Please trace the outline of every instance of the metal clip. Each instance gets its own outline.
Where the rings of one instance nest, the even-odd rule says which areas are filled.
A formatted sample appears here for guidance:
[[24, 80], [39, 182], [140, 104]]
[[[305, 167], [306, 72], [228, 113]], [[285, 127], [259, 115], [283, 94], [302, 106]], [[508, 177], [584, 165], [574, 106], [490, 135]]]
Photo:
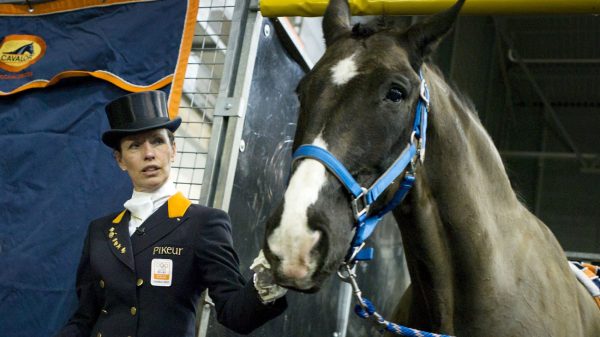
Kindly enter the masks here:
[[338, 276], [342, 281], [350, 283], [350, 278], [352, 277], [354, 266], [350, 267], [347, 263], [342, 263], [338, 269], [337, 274]]
[[361, 289], [360, 289], [356, 280], [356, 275], [355, 270], [356, 264], [349, 265], [344, 262], [340, 267], [337, 272], [338, 275], [342, 281], [350, 284], [352, 288], [354, 294], [358, 300], [362, 307], [363, 306], [363, 302]]
[[428, 108], [429, 110], [429, 101], [427, 85], [424, 79], [421, 80], [420, 91], [420, 98], [425, 102], [427, 110]]
[[[351, 205], [355, 220], [359, 220], [362, 216], [368, 212], [370, 207], [366, 199], [366, 195], [368, 191], [365, 187], [361, 187], [362, 192], [361, 194], [351, 201]], [[361, 202], [360, 206], [359, 204], [359, 199]]]
[[416, 147], [418, 151], [420, 148], [420, 144], [419, 140], [418, 140], [416, 135], [416, 131], [413, 130], [413, 131], [410, 136], [410, 144], [412, 144], [416, 143]]
[[[416, 172], [417, 168], [417, 163], [419, 160], [420, 156], [419, 155], [413, 156], [410, 161], [410, 164], [406, 173], [406, 175], [413, 175], [413, 177]], [[419, 153], [418, 151], [417, 154]]]
[[416, 148], [416, 152], [414, 156], [411, 159], [411, 164], [415, 164], [414, 162], [415, 158], [422, 158], [425, 149], [422, 146], [422, 142], [420, 137], [416, 138], [415, 134], [414, 130], [411, 136], [411, 144], [414, 143]]

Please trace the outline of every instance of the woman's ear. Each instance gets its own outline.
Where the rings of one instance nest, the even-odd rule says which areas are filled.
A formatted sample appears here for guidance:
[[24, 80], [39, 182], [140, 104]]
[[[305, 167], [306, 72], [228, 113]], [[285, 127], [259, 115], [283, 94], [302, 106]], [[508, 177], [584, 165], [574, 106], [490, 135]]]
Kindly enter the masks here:
[[173, 141], [172, 148], [171, 158], [171, 162], [174, 162], [175, 160], [175, 159], [177, 152], [176, 147], [176, 143], [177, 142]]
[[114, 150], [113, 153], [113, 155], [118, 165], [122, 170], [122, 171], [126, 171], [127, 168], [122, 159], [122, 155], [120, 151]]

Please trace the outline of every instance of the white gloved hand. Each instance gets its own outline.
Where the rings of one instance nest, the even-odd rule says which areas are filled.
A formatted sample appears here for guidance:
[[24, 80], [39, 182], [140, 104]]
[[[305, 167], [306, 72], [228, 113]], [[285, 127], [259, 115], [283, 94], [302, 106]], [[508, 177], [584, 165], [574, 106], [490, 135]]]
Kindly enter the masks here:
[[249, 268], [255, 272], [253, 279], [254, 285], [258, 292], [261, 302], [265, 303], [270, 303], [285, 295], [288, 290], [274, 283], [272, 274], [269, 263], [265, 257], [262, 250], [260, 250], [258, 255]]

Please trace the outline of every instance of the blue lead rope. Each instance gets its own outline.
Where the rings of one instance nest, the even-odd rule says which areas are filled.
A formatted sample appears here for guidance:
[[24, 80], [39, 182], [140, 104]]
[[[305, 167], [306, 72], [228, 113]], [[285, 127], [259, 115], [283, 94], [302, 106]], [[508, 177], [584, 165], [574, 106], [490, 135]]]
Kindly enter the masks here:
[[374, 307], [372, 303], [367, 299], [363, 297], [363, 304], [367, 309], [365, 310], [361, 305], [357, 304], [355, 307], [355, 313], [362, 318], [367, 319], [371, 317], [376, 320], [377, 324], [384, 327], [384, 328], [379, 331], [382, 333], [386, 331], [393, 333], [400, 336], [413, 337], [453, 337], [448, 335], [432, 333], [424, 331], [406, 327], [398, 324], [386, 321], [380, 314], [376, 312]]
[[355, 305], [354, 312], [360, 317], [364, 319], [370, 319], [377, 327], [380, 333], [387, 331], [400, 336], [411, 337], [454, 337], [449, 335], [432, 333], [416, 329], [411, 328], [387, 321], [376, 311], [375, 307], [369, 299], [362, 297], [362, 293], [356, 281], [355, 267], [343, 263], [338, 272], [338, 276], [345, 282], [349, 283], [353, 290], [353, 294], [359, 303]]

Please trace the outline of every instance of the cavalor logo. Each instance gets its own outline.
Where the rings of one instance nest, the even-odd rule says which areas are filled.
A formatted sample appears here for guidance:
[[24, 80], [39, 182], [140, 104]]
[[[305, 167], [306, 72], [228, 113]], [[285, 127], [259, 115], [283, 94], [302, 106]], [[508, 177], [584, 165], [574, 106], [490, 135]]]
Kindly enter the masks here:
[[42, 58], [46, 50], [46, 42], [40, 37], [32, 35], [9, 35], [5, 37], [0, 45], [0, 68], [10, 72], [18, 72], [30, 66]]

